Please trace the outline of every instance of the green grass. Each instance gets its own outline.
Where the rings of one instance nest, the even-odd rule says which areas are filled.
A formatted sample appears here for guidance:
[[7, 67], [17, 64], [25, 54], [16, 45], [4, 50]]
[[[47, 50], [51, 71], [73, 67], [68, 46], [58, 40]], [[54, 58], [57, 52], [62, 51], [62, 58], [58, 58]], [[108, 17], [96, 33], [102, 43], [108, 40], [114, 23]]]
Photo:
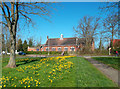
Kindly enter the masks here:
[[94, 59], [108, 65], [109, 66], [110, 66], [118, 70], [120, 70], [120, 57], [93, 57], [93, 59]]
[[[2, 75], [4, 76], [3, 81], [3, 86], [16, 87], [14, 86], [21, 87], [28, 86], [33, 87], [37, 85], [37, 87], [116, 87], [116, 84], [113, 83], [112, 80], [111, 80], [107, 78], [99, 71], [92, 65], [86, 60], [83, 58], [78, 57], [64, 58], [65, 57], [57, 58], [30, 58], [26, 59], [25, 57], [23, 58], [16, 58], [17, 62], [16, 61], [17, 67], [15, 68], [6, 68], [4, 67], [7, 63], [8, 58], [4, 58], [3, 65]], [[26, 84], [23, 83], [27, 82], [26, 83]], [[22, 85], [21, 83], [22, 80]], [[27, 83], [30, 82], [29, 84]], [[32, 80], [33, 78], [33, 82]], [[37, 82], [38, 80], [38, 84]]]

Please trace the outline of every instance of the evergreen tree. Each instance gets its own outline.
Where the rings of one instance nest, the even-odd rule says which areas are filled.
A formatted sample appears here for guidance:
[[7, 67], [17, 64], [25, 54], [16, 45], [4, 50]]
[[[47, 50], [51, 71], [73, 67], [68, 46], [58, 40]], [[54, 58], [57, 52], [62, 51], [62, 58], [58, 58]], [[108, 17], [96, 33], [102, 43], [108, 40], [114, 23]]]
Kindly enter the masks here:
[[23, 51], [27, 51], [28, 45], [27, 46], [27, 41], [25, 40], [23, 44]]
[[18, 41], [18, 51], [23, 51], [23, 49], [22, 40], [20, 38]]
[[29, 47], [32, 47], [33, 45], [33, 39], [29, 39]]

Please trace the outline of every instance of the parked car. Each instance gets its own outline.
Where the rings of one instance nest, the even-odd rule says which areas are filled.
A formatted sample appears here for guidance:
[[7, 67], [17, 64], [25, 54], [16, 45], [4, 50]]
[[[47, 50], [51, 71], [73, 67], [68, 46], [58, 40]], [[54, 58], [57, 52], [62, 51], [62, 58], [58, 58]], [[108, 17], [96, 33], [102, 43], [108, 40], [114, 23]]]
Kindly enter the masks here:
[[17, 54], [21, 55], [25, 55], [27, 54], [21, 51]]

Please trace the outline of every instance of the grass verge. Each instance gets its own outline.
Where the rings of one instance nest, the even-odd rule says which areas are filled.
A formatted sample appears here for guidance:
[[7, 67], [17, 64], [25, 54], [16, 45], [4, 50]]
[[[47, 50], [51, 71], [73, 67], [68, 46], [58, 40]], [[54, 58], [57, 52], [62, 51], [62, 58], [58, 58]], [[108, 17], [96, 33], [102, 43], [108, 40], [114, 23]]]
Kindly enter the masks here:
[[65, 56], [63, 57], [59, 57], [41, 58], [17, 58], [16, 61], [17, 67], [15, 68], [5, 68], [4, 66], [7, 64], [8, 60], [7, 58], [3, 59], [3, 65], [2, 76], [3, 74], [2, 81], [2, 86], [5, 87], [114, 87], [117, 85], [107, 78], [99, 71], [92, 65], [86, 60], [83, 58], [77, 57]]
[[93, 57], [93, 59], [94, 59], [108, 65], [109, 66], [110, 66], [115, 69], [120, 70], [120, 57]]

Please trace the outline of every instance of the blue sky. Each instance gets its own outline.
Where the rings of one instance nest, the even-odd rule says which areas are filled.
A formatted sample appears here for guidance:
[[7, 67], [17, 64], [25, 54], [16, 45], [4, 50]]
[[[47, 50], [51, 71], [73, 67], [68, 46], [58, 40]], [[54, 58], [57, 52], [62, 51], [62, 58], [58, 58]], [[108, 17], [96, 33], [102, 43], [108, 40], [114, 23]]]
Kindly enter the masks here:
[[20, 39], [21, 37], [24, 42], [25, 39], [32, 38], [37, 41], [38, 40], [39, 40], [41, 36], [42, 40], [42, 44], [44, 44], [45, 43], [47, 39], [47, 34], [49, 37], [50, 38], [59, 38], [62, 33], [64, 38], [70, 37], [74, 37], [73, 25], [75, 27], [77, 26], [80, 19], [87, 15], [92, 16], [99, 16], [99, 9], [98, 9], [100, 5], [104, 4], [103, 3], [97, 2], [61, 2], [63, 3], [59, 3], [59, 5], [55, 5], [54, 3], [53, 7], [57, 9], [56, 10], [52, 10], [52, 13], [50, 19], [48, 19], [52, 22], [50, 22], [44, 19], [39, 17], [40, 16], [32, 16], [32, 18], [35, 24], [33, 28], [31, 25], [28, 29], [28, 27], [23, 30], [19, 31]]

